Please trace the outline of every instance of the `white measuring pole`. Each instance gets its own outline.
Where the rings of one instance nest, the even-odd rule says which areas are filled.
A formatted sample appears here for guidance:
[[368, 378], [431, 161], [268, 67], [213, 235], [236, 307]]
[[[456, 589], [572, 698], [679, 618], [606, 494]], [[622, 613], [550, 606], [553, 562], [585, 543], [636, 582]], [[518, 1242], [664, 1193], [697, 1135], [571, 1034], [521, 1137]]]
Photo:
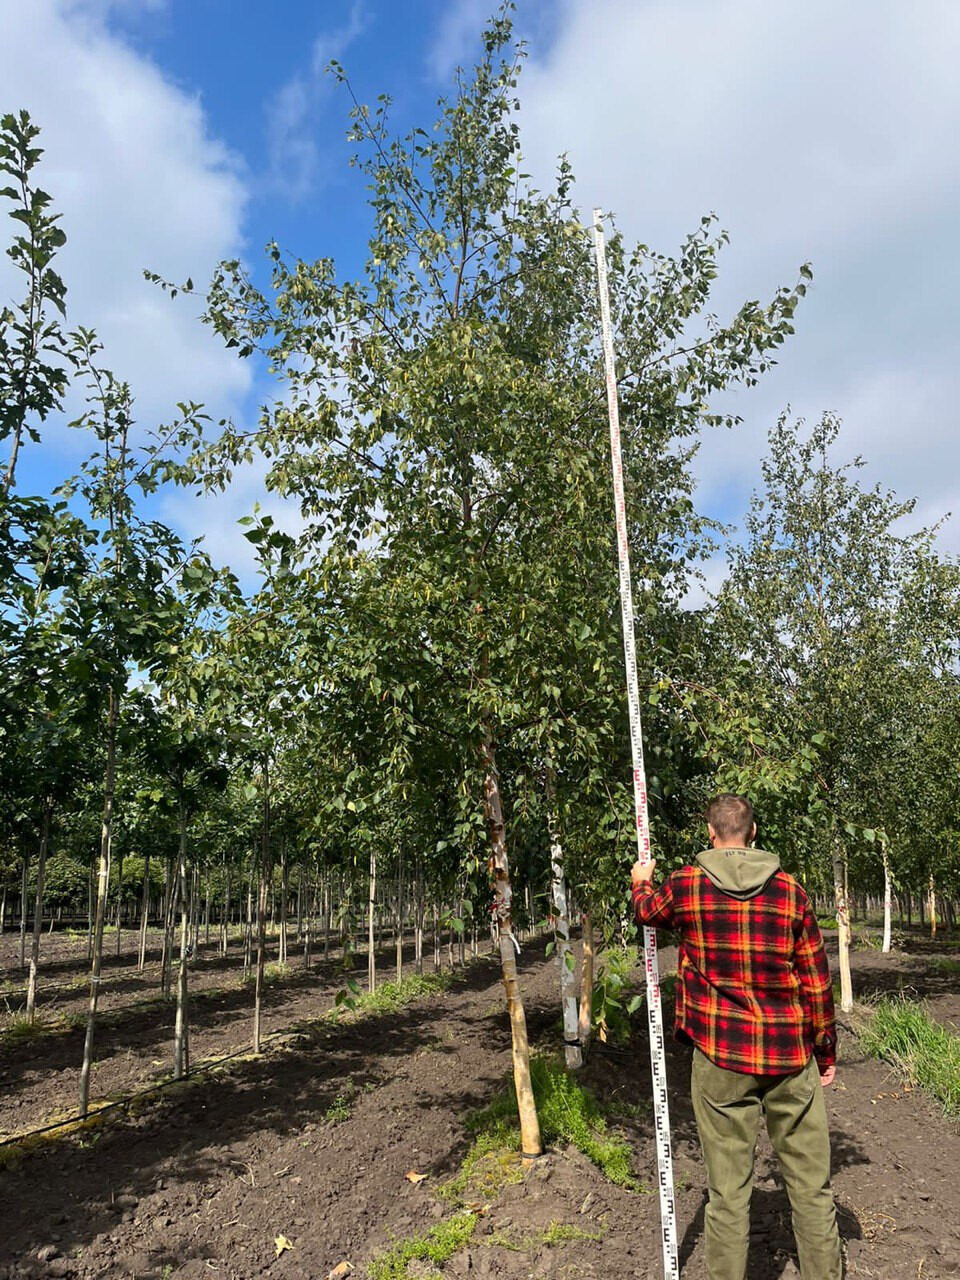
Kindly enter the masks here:
[[[602, 212], [595, 209], [593, 221], [609, 416], [622, 619], [632, 755], [637, 840], [639, 861], [644, 864], [651, 860], [649, 827], [635, 643], [631, 577], [620, 434], [618, 393], [610, 311]], [[655, 929], [643, 927], [648, 1016], [665, 1280], [679, 1280], [676, 1219], [662, 1012]]]

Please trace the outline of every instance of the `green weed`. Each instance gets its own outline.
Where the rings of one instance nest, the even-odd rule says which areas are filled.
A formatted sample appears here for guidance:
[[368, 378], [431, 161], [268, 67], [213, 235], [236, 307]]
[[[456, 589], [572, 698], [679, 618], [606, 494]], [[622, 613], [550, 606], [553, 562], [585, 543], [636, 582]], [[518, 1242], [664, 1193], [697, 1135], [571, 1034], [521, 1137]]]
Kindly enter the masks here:
[[873, 1007], [860, 1031], [861, 1043], [866, 1052], [890, 1063], [910, 1082], [918, 1085], [938, 1099], [947, 1115], [960, 1116], [960, 1038], [932, 1020], [922, 1005], [903, 998], [882, 1000]]
[[931, 963], [935, 968], [946, 974], [960, 974], [960, 959], [956, 959], [952, 957], [940, 956], [932, 958]]
[[324, 1122], [334, 1124], [344, 1122], [350, 1118], [351, 1112], [351, 1104], [348, 1098], [343, 1094], [338, 1094], [324, 1114]]
[[370, 1280], [406, 1280], [411, 1262], [420, 1261], [431, 1262], [441, 1266], [470, 1242], [476, 1227], [476, 1216], [469, 1212], [462, 1212], [438, 1224], [424, 1235], [415, 1236], [397, 1242], [386, 1252], [369, 1264], [367, 1268]]

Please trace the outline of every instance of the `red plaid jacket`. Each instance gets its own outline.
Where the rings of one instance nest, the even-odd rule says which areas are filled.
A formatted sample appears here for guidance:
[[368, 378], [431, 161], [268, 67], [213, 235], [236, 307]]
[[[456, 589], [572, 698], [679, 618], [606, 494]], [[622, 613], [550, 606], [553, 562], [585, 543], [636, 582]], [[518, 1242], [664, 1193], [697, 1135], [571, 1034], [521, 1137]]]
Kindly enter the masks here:
[[658, 889], [649, 884], [634, 885], [633, 896], [637, 920], [642, 924], [667, 926], [680, 932], [679, 967], [676, 991], [676, 1037], [693, 1043], [718, 1066], [750, 1074], [791, 1074], [803, 1068], [814, 1053], [821, 1070], [836, 1061], [836, 1030], [832, 985], [821, 934], [806, 894], [794, 878], [780, 869], [758, 895], [743, 902], [719, 890], [699, 867], [686, 866], [672, 873]]

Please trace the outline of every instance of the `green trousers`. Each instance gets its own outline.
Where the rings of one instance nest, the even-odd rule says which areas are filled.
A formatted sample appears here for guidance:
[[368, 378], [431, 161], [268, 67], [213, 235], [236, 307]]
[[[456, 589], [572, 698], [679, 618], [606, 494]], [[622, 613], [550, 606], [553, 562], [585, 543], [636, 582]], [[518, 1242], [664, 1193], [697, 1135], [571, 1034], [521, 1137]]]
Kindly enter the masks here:
[[708, 1178], [709, 1200], [705, 1210], [705, 1246], [708, 1280], [747, 1280], [750, 1205], [756, 1144], [761, 1113], [765, 1116], [769, 1138], [779, 1161], [792, 1209], [792, 1219], [803, 1280], [842, 1280], [842, 1263], [835, 1208], [830, 1185], [830, 1148], [827, 1115], [817, 1067], [812, 1059], [803, 1070], [791, 1076], [754, 1076], [720, 1068], [696, 1048], [692, 1068], [692, 1098]]

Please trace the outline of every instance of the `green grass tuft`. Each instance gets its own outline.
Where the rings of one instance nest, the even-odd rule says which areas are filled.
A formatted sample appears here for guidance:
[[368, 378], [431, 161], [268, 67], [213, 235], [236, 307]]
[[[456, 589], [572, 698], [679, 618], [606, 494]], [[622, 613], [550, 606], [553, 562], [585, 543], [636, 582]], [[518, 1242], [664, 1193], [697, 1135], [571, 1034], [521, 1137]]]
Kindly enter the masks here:
[[417, 1261], [431, 1262], [441, 1266], [470, 1242], [476, 1227], [476, 1216], [469, 1212], [462, 1212], [440, 1223], [424, 1235], [415, 1236], [397, 1242], [386, 1252], [369, 1264], [367, 1269], [370, 1280], [406, 1280], [410, 1263]]
[[940, 1101], [947, 1116], [960, 1116], [960, 1038], [932, 1020], [922, 1005], [902, 998], [882, 1000], [872, 1008], [860, 1033], [862, 1047], [871, 1055], [889, 1062], [908, 1080], [930, 1093]]
[[530, 1234], [512, 1234], [509, 1230], [501, 1229], [492, 1233], [483, 1243], [487, 1247], [499, 1247], [512, 1252], [524, 1252], [531, 1251], [542, 1246], [555, 1247], [578, 1241], [599, 1242], [603, 1237], [603, 1232], [589, 1232], [573, 1225], [554, 1220], [544, 1230]]
[[479, 1200], [493, 1199], [504, 1186], [521, 1182], [523, 1174], [520, 1154], [519, 1127], [504, 1118], [493, 1122], [476, 1136], [457, 1174], [437, 1189], [441, 1197], [458, 1203], [468, 1197]]
[[41, 1018], [31, 1019], [25, 1014], [13, 1014], [0, 1036], [0, 1043], [16, 1044], [43, 1037], [51, 1032], [51, 1026]]
[[[644, 1189], [633, 1173], [630, 1147], [623, 1137], [610, 1132], [599, 1104], [587, 1090], [565, 1071], [558, 1060], [538, 1056], [531, 1061], [531, 1073], [543, 1140], [547, 1144], [567, 1142], [575, 1146], [585, 1155], [615, 1184], [636, 1190]], [[518, 1149], [520, 1140], [515, 1093], [511, 1090], [495, 1100], [487, 1107], [468, 1118], [467, 1128], [479, 1136]]]
[[381, 983], [373, 993], [365, 993], [357, 997], [352, 1005], [356, 1012], [381, 1014], [397, 1012], [406, 1005], [420, 998], [448, 990], [453, 981], [453, 975], [448, 971], [424, 975], [414, 975], [399, 982], [393, 981]]

